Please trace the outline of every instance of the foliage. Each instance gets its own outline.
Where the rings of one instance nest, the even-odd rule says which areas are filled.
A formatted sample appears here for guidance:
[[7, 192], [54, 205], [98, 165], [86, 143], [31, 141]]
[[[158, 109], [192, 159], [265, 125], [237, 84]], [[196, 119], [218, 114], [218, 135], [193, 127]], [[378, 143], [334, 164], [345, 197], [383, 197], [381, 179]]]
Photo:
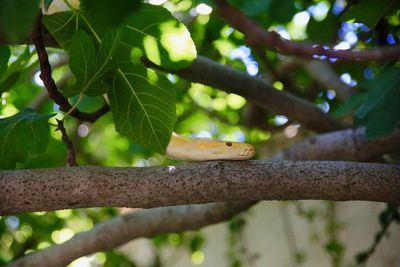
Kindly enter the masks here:
[[29, 156], [35, 156], [45, 151], [48, 142], [49, 134], [49, 126], [47, 122], [50, 117], [55, 115], [43, 115], [35, 114], [32, 110], [24, 109], [22, 111], [13, 116], [6, 118], [0, 120], [0, 167], [5, 168], [14, 168], [16, 162], [25, 162]]
[[362, 0], [364, 1], [359, 1], [352, 5], [350, 7], [342, 16], [342, 20], [347, 20], [354, 19], [359, 22], [366, 24], [369, 28], [374, 28], [381, 18], [393, 12], [399, 6], [399, 2], [395, 0], [388, 1], [372, 0]]
[[[289, 58], [272, 51], [254, 51], [246, 42], [245, 36], [227, 25], [215, 10], [214, 1], [186, 0], [171, 0], [159, 6], [128, 0], [120, 1], [96, 0], [82, 0], [79, 8], [72, 4], [67, 10], [43, 16], [43, 23], [62, 48], [48, 48], [54, 79], [58, 81], [67, 80], [59, 89], [74, 107], [86, 112], [97, 110], [105, 101], [111, 104], [111, 111], [92, 124], [78, 121], [60, 110], [48, 97], [34, 107], [34, 111], [26, 109], [42, 96], [44, 89], [38, 78], [38, 59], [32, 45], [0, 45], [0, 169], [37, 168], [59, 167], [65, 165], [66, 149], [59, 132], [55, 132], [53, 113], [60, 119], [64, 119], [67, 131], [76, 148], [78, 162], [82, 165], [125, 166], [147, 166], [176, 163], [163, 155], [173, 130], [181, 134], [250, 142], [261, 148], [266, 143], [272, 147], [289, 126], [308, 134], [304, 129], [283, 116], [259, 109], [241, 96], [230, 94], [208, 86], [187, 81], [175, 75], [168, 75], [145, 68], [139, 60], [143, 55], [164, 68], [177, 70], [189, 66], [198, 54], [270, 81], [277, 88], [294, 94], [316, 105], [339, 120], [366, 127], [368, 138], [376, 138], [391, 132], [399, 125], [400, 113], [399, 67], [397, 62], [336, 63], [331, 66], [337, 76], [349, 86], [352, 97], [340, 100], [332, 87], [319, 83], [308, 71], [294, 66], [284, 69]], [[305, 40], [344, 48], [365, 49], [399, 43], [398, 31], [400, 23], [398, 1], [361, 0], [357, 1], [332, 1], [280, 0], [254, 1], [231, 0], [229, 2], [265, 28], [276, 31], [292, 40]], [[63, 241], [58, 237], [90, 229], [96, 223], [118, 215], [117, 209], [88, 209], [26, 214], [0, 217], [0, 266], [26, 253]], [[0, 40], [6, 39], [11, 44], [24, 42], [31, 31], [40, 1], [26, 0], [2, 0], [0, 4]], [[311, 223], [326, 220], [328, 241], [319, 244], [333, 261], [341, 263], [347, 246], [336, 238], [340, 229], [333, 218], [325, 218], [320, 210], [310, 209], [302, 215]], [[153, 242], [159, 254], [164, 246], [185, 247], [194, 258], [201, 253], [205, 241], [201, 233], [173, 233], [154, 237]], [[229, 223], [228, 257], [230, 266], [246, 266], [246, 244], [241, 242], [248, 218], [237, 217]], [[102, 264], [134, 266], [129, 259], [115, 252], [95, 256], [102, 259]], [[57, 1], [45, 0], [43, 5], [50, 10], [56, 5]], [[300, 251], [296, 257], [299, 264], [308, 259]], [[200, 9], [204, 3], [213, 9], [211, 13]]]

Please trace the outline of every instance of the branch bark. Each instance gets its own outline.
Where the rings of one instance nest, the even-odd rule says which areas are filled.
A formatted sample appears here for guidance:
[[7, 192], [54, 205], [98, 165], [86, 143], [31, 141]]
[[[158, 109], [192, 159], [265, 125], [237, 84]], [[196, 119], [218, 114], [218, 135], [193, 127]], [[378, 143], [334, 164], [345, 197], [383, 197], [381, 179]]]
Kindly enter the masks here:
[[374, 48], [362, 51], [352, 50], [337, 50], [324, 45], [302, 42], [295, 42], [283, 39], [278, 33], [265, 30], [254, 21], [244, 15], [238, 10], [230, 5], [226, 0], [217, 0], [213, 1], [218, 5], [219, 14], [234, 28], [243, 33], [246, 37], [248, 43], [252, 46], [262, 49], [269, 48], [277, 51], [282, 54], [300, 56], [309, 58], [313, 58], [316, 56], [323, 56], [340, 60], [355, 61], [367, 61], [390, 60], [400, 59], [400, 46]]
[[229, 93], [234, 93], [240, 95], [261, 107], [274, 113], [287, 116], [290, 120], [299, 122], [303, 124], [307, 127], [317, 132], [327, 132], [346, 128], [343, 124], [333, 119], [321, 111], [318, 107], [303, 99], [295, 96], [287, 92], [278, 90], [264, 80], [250, 76], [245, 73], [227, 66], [222, 65], [199, 55], [192, 65], [184, 69], [176, 70], [165, 69], [155, 64], [146, 58], [142, 58], [143, 64], [148, 67], [167, 72], [176, 74], [187, 80], [200, 83], [218, 88]]
[[106, 222], [98, 224], [90, 231], [79, 234], [62, 244], [51, 247], [41, 252], [29, 255], [14, 262], [9, 266], [22, 266], [26, 267], [45, 266], [50, 267], [65, 266], [72, 261], [82, 256], [94, 253], [103, 250], [109, 250], [127, 242], [134, 238], [145, 237], [151, 237], [160, 233], [177, 232], [183, 229], [188, 230], [196, 230], [208, 225], [227, 220], [236, 214], [246, 209], [255, 202], [232, 202], [230, 203], [220, 203], [200, 205], [192, 205], [152, 209], [139, 211], [117, 217]]
[[296, 160], [300, 159], [305, 160], [336, 160], [338, 159], [348, 161], [364, 161], [381, 155], [385, 153], [400, 151], [400, 129], [388, 135], [378, 139], [368, 140], [365, 135], [365, 128], [359, 128], [357, 129], [350, 129], [323, 134], [316, 135], [303, 141], [289, 147], [276, 154], [272, 159], [277, 160]]
[[349, 200], [361, 200], [400, 203], [400, 166], [383, 164], [327, 161], [254, 161], [232, 162], [217, 161], [183, 165], [139, 168], [78, 167], [8, 171], [0, 171], [0, 215], [32, 211], [47, 211], [71, 208], [106, 207], [138, 207], [147, 208], [176, 205], [228, 201], [320, 199], [340, 201]]

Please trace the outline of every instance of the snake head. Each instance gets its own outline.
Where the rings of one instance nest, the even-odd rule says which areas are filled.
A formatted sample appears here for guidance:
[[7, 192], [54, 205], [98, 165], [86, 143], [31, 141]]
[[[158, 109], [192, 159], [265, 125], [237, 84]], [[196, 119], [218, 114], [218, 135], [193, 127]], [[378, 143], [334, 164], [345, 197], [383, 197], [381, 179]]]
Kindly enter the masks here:
[[209, 155], [204, 156], [209, 160], [244, 160], [252, 158], [255, 154], [255, 149], [251, 144], [235, 142], [214, 140], [204, 151]]

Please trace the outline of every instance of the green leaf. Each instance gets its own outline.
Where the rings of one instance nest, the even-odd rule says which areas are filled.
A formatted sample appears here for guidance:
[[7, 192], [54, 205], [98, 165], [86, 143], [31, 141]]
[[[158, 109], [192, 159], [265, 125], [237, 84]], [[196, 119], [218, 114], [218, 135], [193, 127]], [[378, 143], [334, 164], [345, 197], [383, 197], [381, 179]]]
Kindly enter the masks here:
[[14, 166], [16, 162], [25, 162], [29, 157], [36, 156], [43, 152], [47, 147], [49, 136], [49, 128], [48, 119], [55, 115], [40, 115], [35, 113], [30, 109], [23, 109], [22, 111], [12, 116], [0, 120], [0, 157], [2, 164], [1, 164], [4, 168], [4, 162], [8, 162], [9, 167], [11, 162]]
[[[132, 15], [127, 18], [125, 27], [122, 27], [125, 32], [121, 44], [130, 48], [139, 47], [150, 60], [164, 67], [174, 69], [186, 67], [196, 58], [196, 51], [195, 46], [186, 27], [176, 19], [163, 7], [146, 4], [142, 4], [142, 7]], [[85, 13], [80, 11], [69, 11], [54, 14], [43, 18], [44, 24], [57, 41], [64, 49], [68, 51], [71, 44], [72, 37], [75, 31], [80, 29], [93, 36], [99, 44], [105, 32], [97, 30], [96, 26], [87, 18]]]
[[331, 115], [335, 117], [341, 117], [341, 116], [349, 114], [353, 112], [361, 105], [362, 105], [368, 95], [365, 93], [358, 93], [360, 94], [355, 94], [353, 95], [332, 112]]
[[[338, 23], [338, 18], [333, 12], [329, 11], [326, 17], [321, 21], [317, 21], [311, 16], [308, 24], [307, 25], [307, 34], [310, 39], [311, 40], [316, 42], [327, 43], [333, 42], [336, 37], [337, 32], [338, 28], [337, 29]], [[321, 31], [322, 27], [325, 30]]]
[[196, 57], [196, 49], [189, 32], [186, 27], [172, 16], [165, 8], [148, 4], [143, 4], [141, 9], [132, 16], [129, 17], [126, 28], [127, 32], [124, 42], [131, 48], [140, 47], [148, 58], [155, 63], [167, 68], [176, 69], [188, 66]]
[[70, 67], [76, 78], [84, 83], [86, 83], [90, 77], [96, 70], [96, 52], [95, 45], [92, 39], [88, 34], [81, 30], [77, 30], [74, 34], [72, 38], [72, 42], [70, 48]]
[[360, 123], [366, 126], [366, 134], [368, 138], [376, 138], [392, 131], [397, 127], [400, 121], [400, 68], [388, 68], [373, 80], [369, 82], [367, 86], [370, 88], [366, 101], [356, 110], [355, 115], [360, 121]]
[[10, 49], [8, 45], [0, 45], [0, 78], [1, 80], [2, 76], [6, 71], [8, 63], [11, 53], [10, 54]]
[[384, 1], [380, 0], [362, 0], [348, 8], [340, 18], [344, 21], [353, 19], [357, 22], [365, 23], [369, 28], [374, 28], [380, 19], [393, 12], [394, 12], [399, 5], [399, 1], [395, 0]]
[[297, 11], [297, 10], [294, 4], [294, 0], [273, 0], [271, 3], [269, 10], [269, 15], [272, 21], [279, 23], [286, 23], [291, 21], [294, 15]]
[[0, 0], [0, 29], [6, 36], [11, 42], [19, 41], [25, 37], [27, 37], [32, 28], [35, 17], [39, 10], [39, 0]]
[[147, 69], [141, 65], [130, 64], [118, 71], [117, 75], [114, 79], [112, 88], [108, 95], [110, 100], [116, 130], [121, 134], [128, 137], [134, 142], [140, 144], [148, 149], [164, 154], [170, 138], [176, 120], [175, 101], [175, 92], [171, 86], [170, 82], [163, 76], [157, 74], [153, 71]]
[[79, 30], [74, 33], [69, 53], [71, 58], [70, 63], [70, 67], [77, 80], [76, 84], [71, 88], [68, 89], [68, 95], [71, 96], [79, 93], [83, 93], [90, 96], [95, 96], [103, 94], [108, 91], [108, 87], [106, 83], [103, 79], [107, 78], [108, 71], [109, 72], [116, 69], [124, 56], [128, 58], [129, 54], [126, 46], [122, 46], [120, 40], [122, 31], [118, 30], [110, 30], [102, 39], [98, 54], [96, 51], [94, 42], [90, 36], [83, 31]]
[[43, 16], [42, 21], [46, 28], [52, 35], [64, 50], [68, 51], [71, 43], [72, 38], [76, 30], [80, 29], [85, 30], [88, 32], [87, 29], [83, 23], [79, 18], [78, 14], [71, 11], [67, 11], [63, 12], [60, 12], [50, 15]]
[[31, 53], [28, 46], [26, 46], [26, 48], [22, 54], [11, 64], [10, 64], [6, 70], [0, 78], [0, 94], [6, 91], [14, 85], [18, 80], [22, 72], [28, 68], [27, 66], [33, 54], [34, 53]]
[[269, 6], [270, 6], [271, 0], [266, 0], [262, 1], [256, 0], [230, 0], [229, 2], [233, 5], [238, 8], [247, 16], [253, 17], [258, 15], [267, 11]]
[[112, 0], [80, 0], [80, 8], [85, 15], [97, 31], [104, 31], [110, 29], [110, 28], [119, 26], [124, 20], [136, 10], [140, 7], [141, 1], [135, 0], [118, 0], [118, 4]]

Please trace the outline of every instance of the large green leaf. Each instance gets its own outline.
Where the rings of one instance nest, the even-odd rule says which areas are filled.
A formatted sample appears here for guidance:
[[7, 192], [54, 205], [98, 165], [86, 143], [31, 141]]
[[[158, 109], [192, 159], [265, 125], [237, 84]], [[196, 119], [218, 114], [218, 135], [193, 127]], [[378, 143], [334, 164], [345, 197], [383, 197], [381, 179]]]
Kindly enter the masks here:
[[104, 31], [117, 26], [124, 22], [124, 20], [136, 10], [140, 7], [141, 1], [137, 0], [118, 0], [118, 4], [113, 0], [80, 0], [80, 9], [85, 15], [93, 26], [96, 31]]
[[14, 42], [19, 41], [25, 37], [27, 37], [29, 32], [32, 30], [34, 19], [39, 10], [39, 0], [0, 0], [0, 28], [10, 41]]
[[381, 18], [396, 10], [396, 7], [399, 7], [400, 2], [397, 0], [381, 1], [383, 0], [361, 0], [355, 4], [350, 6], [342, 16], [341, 19], [345, 21], [348, 20], [355, 19], [356, 22], [360, 22], [366, 24], [369, 28], [374, 28]]
[[44, 151], [47, 147], [49, 136], [49, 128], [48, 119], [55, 115], [40, 115], [35, 113], [29, 109], [23, 109], [22, 111], [12, 116], [0, 120], [0, 168], [11, 168], [15, 166], [16, 162], [25, 162], [29, 157], [36, 156]]
[[189, 32], [186, 27], [172, 16], [165, 8], [148, 4], [143, 4], [141, 8], [134, 15], [129, 17], [126, 27], [128, 32], [124, 41], [129, 47], [139, 47], [143, 50], [145, 55], [152, 61], [164, 67], [174, 69], [186, 67], [196, 58], [196, 49]]
[[79, 19], [79, 15], [72, 11], [66, 11], [64, 12], [60, 12], [50, 15], [43, 16], [42, 21], [45, 26], [48, 30], [51, 33], [62, 48], [68, 51], [75, 31], [79, 29], [89, 31], [83, 22]]
[[169, 141], [176, 120], [175, 101], [175, 92], [171, 86], [170, 82], [163, 76], [157, 74], [153, 71], [147, 69], [141, 65], [130, 64], [120, 70], [114, 79], [112, 88], [108, 95], [110, 100], [116, 130], [121, 134], [128, 137], [136, 143], [140, 144], [149, 149], [160, 153], [164, 153]]
[[[96, 52], [95, 45], [92, 39], [88, 34], [81, 30], [77, 30], [74, 34], [72, 38], [70, 49], [70, 67], [76, 78], [77, 82], [77, 87], [83, 87], [87, 85], [92, 77], [96, 71]], [[78, 94], [79, 92], [79, 88], [78, 89]]]
[[366, 126], [366, 134], [368, 138], [376, 138], [392, 131], [399, 125], [400, 119], [400, 68], [388, 68], [372, 81], [367, 84], [367, 87], [371, 88], [365, 102], [357, 110], [355, 114], [361, 124]]
[[98, 53], [96, 50], [94, 42], [90, 36], [85, 31], [78, 30], [74, 34], [70, 48], [70, 67], [76, 78], [77, 82], [73, 87], [69, 88], [67, 96], [75, 95], [79, 93], [83, 93], [90, 96], [95, 96], [103, 94], [108, 91], [108, 87], [104, 79], [108, 78], [107, 75], [110, 71], [116, 70], [123, 57], [129, 57], [128, 48], [121, 45], [120, 38], [122, 31], [118, 30], [109, 31], [101, 40], [101, 44]]

